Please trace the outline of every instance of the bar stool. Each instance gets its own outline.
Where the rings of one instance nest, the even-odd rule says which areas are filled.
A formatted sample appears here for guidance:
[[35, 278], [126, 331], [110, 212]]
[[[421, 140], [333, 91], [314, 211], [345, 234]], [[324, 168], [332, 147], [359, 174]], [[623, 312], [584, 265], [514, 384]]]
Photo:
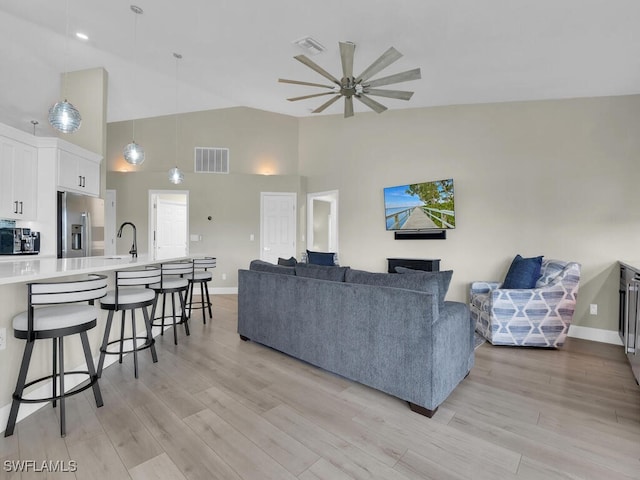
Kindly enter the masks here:
[[193, 271], [186, 277], [189, 283], [189, 289], [187, 293], [187, 297], [186, 304], [188, 308], [188, 317], [191, 318], [191, 314], [193, 302], [194, 287], [197, 282], [200, 286], [200, 291], [201, 299], [200, 303], [203, 316], [203, 323], [206, 324], [206, 316], [205, 307], [208, 308], [209, 318], [212, 319], [212, 306], [209, 295], [208, 284], [212, 279], [212, 273], [208, 270], [216, 268], [216, 257], [205, 257], [201, 258], [192, 258]]
[[[153, 305], [156, 293], [147, 286], [161, 281], [161, 271], [158, 267], [154, 268], [120, 270], [115, 272], [115, 290], [109, 291], [100, 303], [102, 309], [109, 311], [101, 348], [97, 374], [101, 377], [106, 355], [119, 355], [119, 363], [122, 363], [123, 354], [133, 353], [134, 363], [134, 376], [138, 379], [138, 351], [149, 348], [153, 362], [157, 363], [157, 358], [149, 315], [146, 307]], [[121, 320], [120, 339], [109, 341], [114, 313], [121, 311]], [[137, 336], [135, 312], [136, 309], [141, 309], [143, 314], [146, 332], [146, 336]], [[131, 311], [131, 337], [125, 337], [125, 320], [127, 311]], [[129, 350], [123, 349], [125, 341], [133, 343]], [[119, 344], [118, 351], [109, 350], [109, 345]], [[142, 344], [137, 343], [142, 340]]]
[[[13, 434], [17, 418], [20, 403], [42, 403], [51, 401], [55, 409], [58, 399], [60, 403], [60, 430], [62, 438], [66, 435], [65, 416], [65, 398], [92, 387], [97, 407], [101, 407], [103, 403], [88, 339], [86, 332], [96, 326], [98, 311], [92, 302], [104, 296], [107, 290], [107, 277], [103, 275], [87, 275], [89, 277], [73, 281], [49, 283], [42, 282], [28, 283], [28, 310], [17, 315], [13, 319], [14, 337], [26, 340], [25, 347], [5, 433], [5, 438]], [[30, 362], [36, 340], [53, 339], [53, 365], [52, 374], [38, 378], [27, 383], [26, 380]], [[79, 333], [87, 366], [87, 371], [77, 371], [65, 372], [64, 357], [64, 337]], [[45, 398], [23, 398], [24, 389], [50, 379], [52, 386], [52, 396]], [[89, 382], [65, 393], [65, 375], [87, 375]], [[80, 305], [79, 302], [89, 302], [89, 305]]]
[[[166, 298], [169, 293], [171, 295], [174, 343], [177, 346], [177, 326], [183, 323], [186, 335], [190, 335], [186, 310], [185, 299], [188, 288], [188, 281], [184, 276], [192, 273], [193, 267], [191, 261], [167, 262], [160, 265], [161, 278], [159, 283], [150, 285], [150, 288], [154, 290], [155, 294], [151, 316], [151, 322], [152, 326], [161, 327], [161, 335], [164, 335]], [[177, 292], [180, 303], [180, 320], [176, 321], [176, 306], [175, 295]], [[156, 317], [156, 311], [160, 295], [162, 295], [162, 312], [160, 316]]]

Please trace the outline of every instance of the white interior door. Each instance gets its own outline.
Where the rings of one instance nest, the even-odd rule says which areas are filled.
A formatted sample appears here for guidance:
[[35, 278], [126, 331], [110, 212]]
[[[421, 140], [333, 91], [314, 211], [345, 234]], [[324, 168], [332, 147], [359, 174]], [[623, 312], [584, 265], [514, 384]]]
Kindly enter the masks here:
[[278, 257], [287, 258], [296, 255], [296, 193], [275, 193], [261, 192], [261, 250], [260, 259], [272, 263], [277, 263]]
[[154, 253], [154, 258], [159, 260], [163, 259], [184, 257], [188, 255], [188, 192], [162, 191], [152, 191], [150, 195], [151, 209], [150, 228], [150, 251]]

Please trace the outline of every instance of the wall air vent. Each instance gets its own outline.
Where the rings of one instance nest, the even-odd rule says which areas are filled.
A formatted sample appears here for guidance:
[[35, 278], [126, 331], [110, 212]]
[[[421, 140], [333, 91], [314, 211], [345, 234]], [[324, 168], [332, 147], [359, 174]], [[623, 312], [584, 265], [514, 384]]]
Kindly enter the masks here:
[[229, 148], [207, 147], [195, 147], [194, 170], [195, 173], [220, 173], [229, 174]]

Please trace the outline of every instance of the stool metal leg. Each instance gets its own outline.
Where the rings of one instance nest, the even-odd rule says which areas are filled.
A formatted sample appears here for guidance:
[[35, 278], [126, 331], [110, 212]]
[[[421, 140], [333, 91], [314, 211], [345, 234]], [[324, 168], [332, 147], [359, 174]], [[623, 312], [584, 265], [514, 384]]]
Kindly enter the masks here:
[[182, 309], [182, 317], [181, 317], [184, 324], [186, 335], [189, 336], [190, 334], [188, 323], [189, 318], [186, 315], [186, 304], [185, 300], [183, 296], [183, 292], [179, 290], [178, 294], [180, 301]]
[[212, 309], [210, 297], [208, 287], [208, 282], [204, 282], [204, 287], [206, 295], [207, 303], [209, 314], [210, 319], [212, 319]]
[[125, 320], [125, 315], [126, 311], [122, 309], [121, 318], [121, 331], [120, 338], [119, 363], [122, 364], [123, 358], [124, 342]]
[[155, 341], [153, 338], [151, 322], [146, 307], [143, 307], [142, 310], [146, 328], [147, 330], [147, 340], [150, 344], [150, 348], [152, 356], [153, 363], [157, 363], [158, 359], [155, 347]]
[[203, 324], [207, 325], [206, 324], [206, 313], [205, 306], [204, 287], [204, 282], [200, 282], [201, 303], [203, 319]]
[[108, 341], [112, 324], [114, 314], [114, 310], [110, 310], [108, 314], [102, 345], [100, 349], [100, 356], [99, 360], [97, 376], [101, 377], [103, 369], [107, 346], [108, 346]]
[[13, 397], [11, 408], [4, 436], [7, 437], [13, 435], [20, 403], [23, 393], [31, 357], [35, 343], [35, 341], [27, 341], [25, 347], [15, 390]]
[[133, 352], [134, 362], [134, 374], [135, 378], [138, 378], [138, 368], [137, 345], [136, 332], [135, 313], [135, 309], [131, 309], [132, 329]]
[[97, 378], [98, 377], [95, 370], [92, 356], [88, 339], [87, 333], [84, 331], [79, 333], [80, 334], [88, 370], [91, 380], [96, 382], [92, 386], [93, 392], [97, 407], [103, 407], [103, 401]]
[[52, 355], [53, 359], [52, 364], [53, 364], [52, 373], [52, 398], [53, 396], [52, 405], [54, 409], [57, 405], [57, 401], [55, 398], [57, 395], [57, 380], [58, 382], [57, 375], [57, 339], [53, 337], [52, 342]]
[[[175, 297], [175, 292], [171, 292], [171, 296], [173, 325], [174, 343], [176, 345], [178, 344], [177, 337], [177, 327], [176, 318]], [[184, 315], [184, 312], [181, 312], [181, 315]]]
[[185, 300], [188, 306], [188, 317], [191, 318], [192, 310], [193, 296], [194, 284], [195, 282], [193, 280], [189, 282], [189, 287], [187, 291], [186, 298]]
[[61, 436], [64, 437], [66, 436], [66, 422], [65, 399], [64, 372], [64, 346], [63, 337], [59, 337], [59, 349], [58, 354], [60, 377], [60, 428]]

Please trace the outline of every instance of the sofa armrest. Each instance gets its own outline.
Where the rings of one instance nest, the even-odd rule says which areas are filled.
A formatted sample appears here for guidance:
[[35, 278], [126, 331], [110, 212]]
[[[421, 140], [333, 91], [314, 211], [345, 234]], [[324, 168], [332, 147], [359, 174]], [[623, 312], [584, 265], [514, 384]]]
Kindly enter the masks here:
[[485, 294], [496, 289], [500, 288], [503, 282], [495, 282], [477, 281], [472, 283], [470, 289], [470, 294]]

